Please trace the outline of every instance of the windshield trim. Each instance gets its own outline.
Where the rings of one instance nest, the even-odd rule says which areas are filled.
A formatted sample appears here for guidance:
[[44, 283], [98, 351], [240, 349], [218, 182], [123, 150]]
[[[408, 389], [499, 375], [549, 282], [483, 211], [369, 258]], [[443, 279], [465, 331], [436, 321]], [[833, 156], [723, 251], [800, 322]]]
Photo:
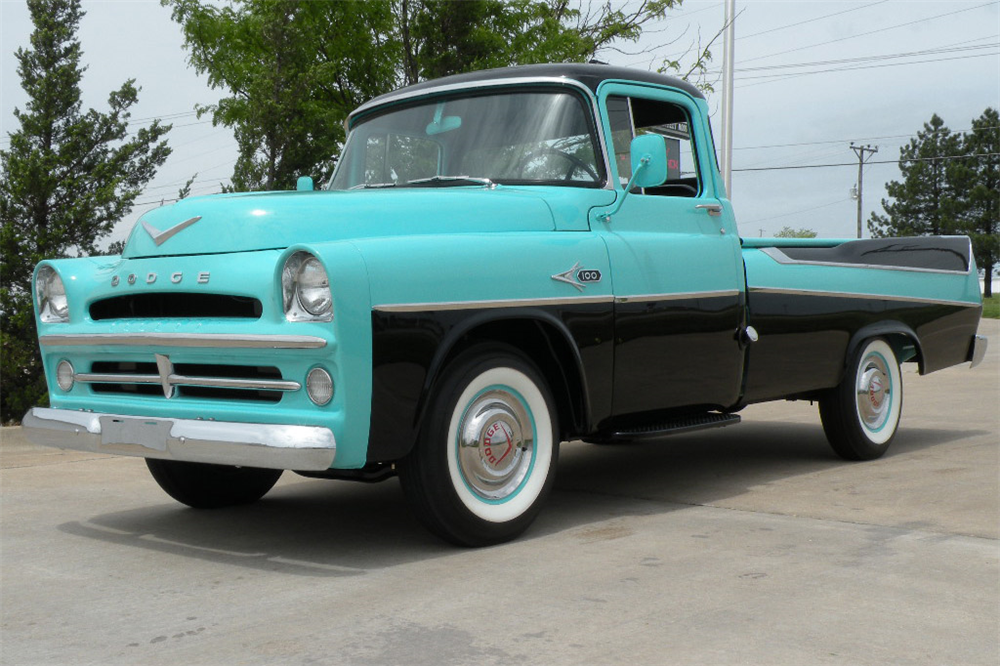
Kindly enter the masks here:
[[[379, 98], [377, 103], [373, 100], [361, 105], [351, 113], [345, 121], [345, 129], [348, 133], [344, 143], [345, 149], [353, 130], [362, 116], [367, 116], [377, 110], [385, 110], [400, 103], [462, 91], [478, 91], [489, 88], [520, 87], [543, 85], [570, 87], [583, 94], [585, 101], [584, 108], [589, 102], [590, 119], [596, 131], [599, 159], [604, 168], [605, 180], [600, 189], [614, 190], [611, 175], [611, 166], [608, 155], [608, 144], [606, 139], [596, 96], [591, 89], [584, 84], [573, 79], [558, 77], [517, 77], [507, 79], [487, 80], [476, 82], [442, 85], [416, 91], [401, 90], [398, 94]], [[340, 166], [340, 159], [329, 182], [332, 183]]]

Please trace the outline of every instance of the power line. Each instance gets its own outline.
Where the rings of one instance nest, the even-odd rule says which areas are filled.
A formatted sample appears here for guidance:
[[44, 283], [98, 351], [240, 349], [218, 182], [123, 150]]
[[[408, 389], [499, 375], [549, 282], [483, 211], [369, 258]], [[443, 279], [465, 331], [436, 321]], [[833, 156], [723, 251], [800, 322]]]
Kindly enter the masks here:
[[777, 27], [737, 38], [737, 40], [742, 39], [746, 39], [810, 23], [861, 10], [887, 2], [889, 0], [879, 0], [879, 1], [858, 7], [855, 7], [837, 12]]
[[[768, 149], [775, 148], [798, 147], [825, 144], [840, 144], [852, 141], [866, 141], [864, 142], [903, 138], [914, 138], [915, 134], [907, 134], [847, 139], [826, 140], [822, 141], [792, 143], [751, 146], [735, 147], [734, 150]], [[977, 128], [969, 128], [960, 130], [953, 130], [953, 133], [961, 133], [971, 131]], [[1000, 126], [989, 126], [981, 129], [987, 130], [992, 129], [1000, 129]]]
[[741, 222], [740, 225], [752, 225], [761, 222], [766, 222], [798, 215], [809, 212], [845, 203], [847, 199], [838, 199], [838, 200], [812, 207], [778, 215], [771, 216], [764, 218], [759, 218]]
[[778, 56], [822, 46], [860, 37], [884, 32], [962, 13], [995, 5], [995, 2], [989, 2], [979, 5], [915, 20], [900, 24], [893, 25], [862, 33], [858, 33], [832, 40], [811, 44], [805, 46], [743, 60], [744, 63]]
[[741, 80], [768, 79], [740, 86], [742, 88], [752, 87], [803, 76], [826, 73], [859, 71], [869, 69], [905, 66], [936, 63], [994, 56], [1000, 54], [999, 50], [997, 53], [988, 53], [959, 56], [947, 58], [938, 58], [900, 63], [889, 63], [877, 65], [871, 65], [829, 69], [780, 75], [767, 75], [752, 77], [741, 77]]
[[735, 72], [747, 72], [768, 71], [842, 64], [858, 64], [911, 57], [915, 57], [972, 51], [997, 48], [997, 43], [965, 46], [947, 46], [919, 51], [884, 54], [832, 60], [807, 62], [744, 68], [737, 68]]
[[[993, 157], [1000, 156], [1000, 152], [995, 153], [978, 153], [967, 155], [957, 155], [923, 158], [908, 158], [892, 160], [869, 161], [865, 164], [897, 164], [905, 162], [916, 162], [939, 161], [962, 159]], [[838, 167], [856, 166], [856, 163], [837, 163], [833, 164], [805, 165], [791, 166], [761, 167], [733, 169], [734, 172], [751, 172], [785, 170], [829, 168]]]

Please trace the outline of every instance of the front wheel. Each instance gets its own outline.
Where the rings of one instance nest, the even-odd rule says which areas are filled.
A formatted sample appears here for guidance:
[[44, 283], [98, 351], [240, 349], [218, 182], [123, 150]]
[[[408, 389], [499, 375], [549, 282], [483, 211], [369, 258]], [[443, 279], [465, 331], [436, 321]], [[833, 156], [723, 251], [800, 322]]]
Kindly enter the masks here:
[[179, 502], [198, 509], [213, 509], [252, 503], [260, 499], [275, 485], [282, 473], [278, 470], [154, 459], [146, 458], [146, 464], [154, 479], [166, 493]]
[[846, 460], [871, 460], [882, 456], [888, 448], [898, 428], [901, 413], [903, 394], [899, 363], [892, 349], [884, 339], [870, 339], [854, 353], [841, 384], [828, 392], [819, 402], [820, 415], [827, 439], [836, 453]]
[[512, 349], [499, 346], [480, 346], [459, 355], [447, 368], [432, 399], [416, 447], [398, 466], [402, 486], [422, 522], [436, 535], [462, 546], [483, 546], [509, 541], [522, 533], [535, 518], [553, 482], [559, 442], [553, 399], [537, 367]]

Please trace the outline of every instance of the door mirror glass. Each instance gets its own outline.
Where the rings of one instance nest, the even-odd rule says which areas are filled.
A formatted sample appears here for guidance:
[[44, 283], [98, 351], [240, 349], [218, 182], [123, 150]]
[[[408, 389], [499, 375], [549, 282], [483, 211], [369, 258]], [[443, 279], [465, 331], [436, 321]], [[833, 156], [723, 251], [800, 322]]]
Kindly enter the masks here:
[[666, 182], [668, 175], [668, 163], [666, 142], [663, 137], [657, 134], [646, 134], [635, 137], [632, 141], [630, 148], [630, 158], [633, 181], [632, 185], [642, 188], [648, 188], [661, 186]]

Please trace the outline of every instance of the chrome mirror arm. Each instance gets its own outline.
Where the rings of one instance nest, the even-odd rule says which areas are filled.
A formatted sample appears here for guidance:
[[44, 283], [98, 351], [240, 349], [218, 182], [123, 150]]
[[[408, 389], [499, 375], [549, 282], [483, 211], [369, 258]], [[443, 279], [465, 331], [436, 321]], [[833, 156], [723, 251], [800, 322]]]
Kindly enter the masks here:
[[645, 155], [640, 159], [639, 164], [633, 173], [626, 186], [622, 196], [612, 210], [606, 211], [597, 215], [597, 220], [601, 221], [605, 223], [610, 223], [612, 216], [618, 213], [622, 206], [625, 199], [631, 190], [640, 172], [648, 165], [651, 160], [651, 155]]

